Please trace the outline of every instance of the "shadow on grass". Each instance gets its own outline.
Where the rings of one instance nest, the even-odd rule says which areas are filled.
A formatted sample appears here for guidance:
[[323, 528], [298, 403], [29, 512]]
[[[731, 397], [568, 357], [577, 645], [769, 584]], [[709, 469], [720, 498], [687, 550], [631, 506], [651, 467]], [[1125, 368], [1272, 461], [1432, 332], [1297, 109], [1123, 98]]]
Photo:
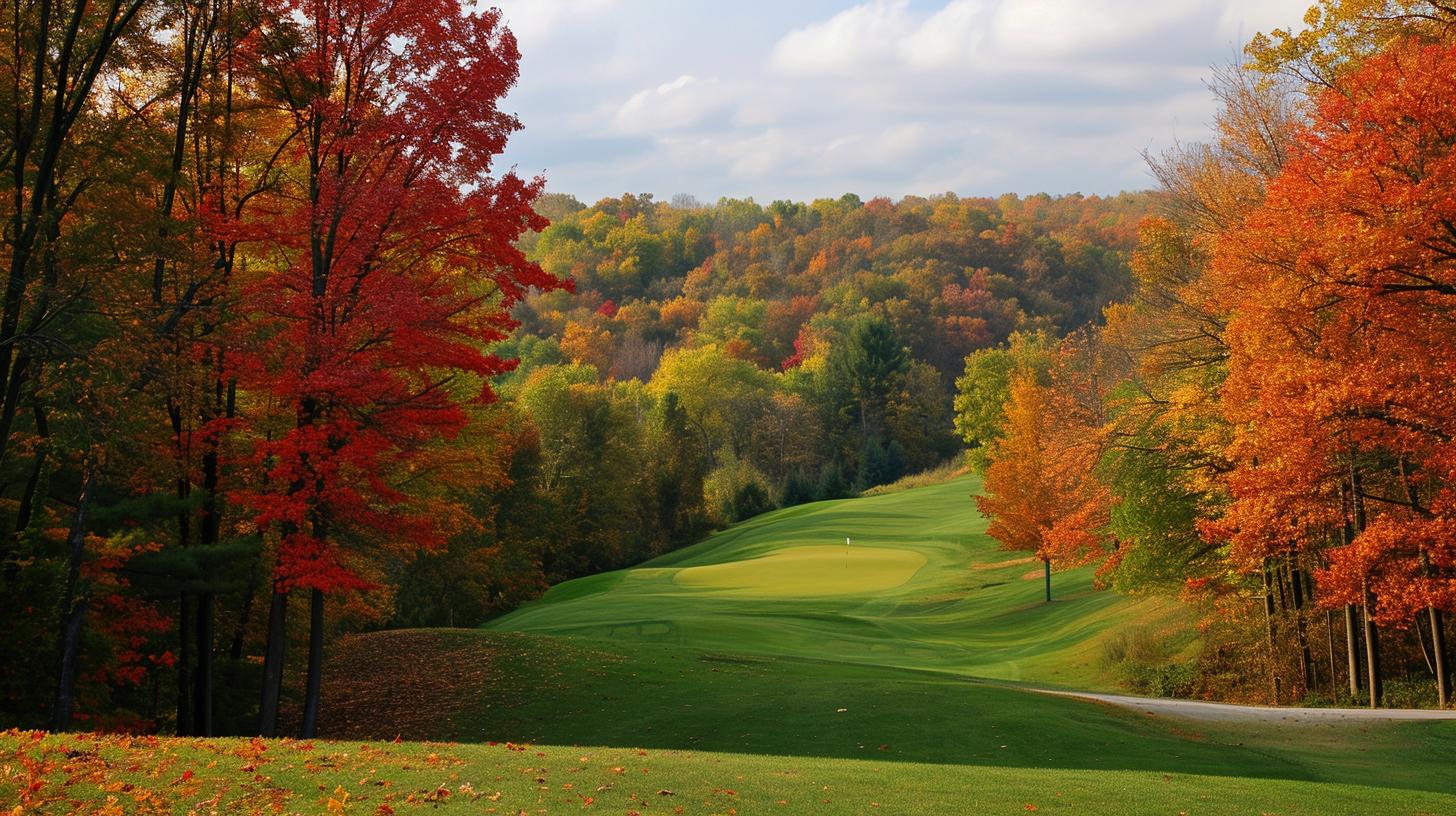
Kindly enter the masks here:
[[[524, 634], [451, 632], [450, 665], [419, 666], [415, 675], [379, 670], [378, 678], [407, 700], [412, 683], [428, 679], [435, 699], [439, 676], [463, 678], [429, 738], [465, 742], [506, 741], [554, 745], [593, 745], [1020, 768], [1151, 771], [1311, 781], [1332, 781], [1456, 793], [1447, 769], [1456, 758], [1456, 729], [1446, 724], [1371, 725], [1321, 733], [1268, 724], [1222, 725], [1212, 734], [1197, 725], [1155, 718], [1104, 704], [1053, 697], [933, 672], [790, 658], [702, 652], [659, 644], [620, 645]], [[388, 739], [396, 735], [389, 722], [380, 721], [376, 733], [328, 733], [323, 736]], [[356, 638], [350, 648], [369, 649], [368, 638]]]

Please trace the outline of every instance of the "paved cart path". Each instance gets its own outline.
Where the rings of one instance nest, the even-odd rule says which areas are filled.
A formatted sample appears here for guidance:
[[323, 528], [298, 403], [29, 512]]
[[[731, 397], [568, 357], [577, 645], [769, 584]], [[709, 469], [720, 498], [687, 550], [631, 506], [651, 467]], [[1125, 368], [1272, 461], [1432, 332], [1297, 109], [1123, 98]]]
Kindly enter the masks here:
[[1221, 722], [1281, 722], [1295, 724], [1318, 724], [1359, 721], [1384, 722], [1422, 720], [1456, 720], [1456, 710], [1422, 709], [1314, 708], [1251, 706], [1165, 698], [1149, 698], [1127, 695], [1040, 689], [1042, 693], [1093, 700], [1145, 712], [1151, 715], [1162, 715], [1194, 720]]

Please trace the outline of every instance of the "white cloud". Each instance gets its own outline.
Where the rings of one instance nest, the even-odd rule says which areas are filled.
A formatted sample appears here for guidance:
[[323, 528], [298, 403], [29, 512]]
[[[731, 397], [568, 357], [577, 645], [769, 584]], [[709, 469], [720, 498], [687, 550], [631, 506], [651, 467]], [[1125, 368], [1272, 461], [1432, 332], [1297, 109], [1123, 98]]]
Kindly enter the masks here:
[[797, 77], [865, 77], [905, 68], [928, 72], [975, 69], [999, 72], [1021, 68], [1095, 70], [1097, 58], [1117, 58], [1125, 63], [1139, 60], [1145, 47], [1160, 45], [1159, 36], [1170, 31], [1176, 38], [1214, 33], [1223, 38], [1246, 38], [1256, 31], [1298, 24], [1309, 0], [1173, 0], [1153, 4], [1142, 0], [949, 0], [929, 14], [913, 10], [907, 0], [871, 0], [785, 34], [774, 47], [768, 66], [781, 75]]
[[1150, 3], [1139, 0], [1015, 0], [1000, 4], [993, 26], [998, 48], [1007, 55], [1052, 57], [1083, 54], [1131, 44], [1151, 33], [1192, 16], [1205, 4], [1201, 2], [1174, 3], [1170, 2]]
[[498, 0], [523, 34], [523, 82], [512, 98], [526, 123], [515, 162], [546, 170], [552, 188], [590, 198], [626, 190], [771, 198], [923, 193], [1106, 192], [1150, 185], [1138, 151], [1204, 138], [1215, 105], [1203, 84], [1210, 67], [1237, 58], [1237, 47], [1255, 31], [1299, 24], [1307, 0], [1025, 0], [745, 0], [730, 5], [616, 0]]
[[702, 79], [685, 74], [673, 81], [635, 93], [618, 109], [613, 119], [613, 128], [622, 133], [650, 133], [676, 130], [696, 125], [709, 115], [722, 110], [728, 105], [728, 99], [724, 89], [716, 78]]
[[929, 69], [966, 64], [974, 60], [984, 46], [987, 37], [990, 7], [986, 0], [953, 0], [918, 26], [898, 43], [899, 56], [909, 65], [921, 69]]
[[547, 38], [555, 27], [566, 21], [580, 21], [585, 18], [604, 14], [616, 9], [621, 0], [493, 0], [487, 4], [501, 7], [508, 26], [521, 42], [528, 45]]
[[790, 32], [782, 38], [772, 52], [771, 63], [775, 69], [787, 75], [804, 76], [849, 75], [871, 71], [895, 57], [900, 42], [911, 30], [907, 0], [873, 0], [839, 13], [828, 19]]
[[817, 170], [828, 173], [851, 173], [902, 168], [908, 163], [913, 163], [934, 141], [931, 129], [923, 123], [913, 122], [893, 126], [882, 131], [843, 136], [826, 145], [819, 157]]

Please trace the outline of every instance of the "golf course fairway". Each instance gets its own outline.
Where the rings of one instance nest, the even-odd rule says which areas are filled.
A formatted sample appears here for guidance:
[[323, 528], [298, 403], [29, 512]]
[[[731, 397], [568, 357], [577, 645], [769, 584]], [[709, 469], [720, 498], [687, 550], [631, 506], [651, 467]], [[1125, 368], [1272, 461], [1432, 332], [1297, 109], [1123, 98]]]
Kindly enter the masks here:
[[1024, 814], [1240, 816], [1431, 816], [1456, 813], [1456, 722], [1197, 721], [1036, 691], [1032, 688], [1116, 689], [1102, 658], [1105, 640], [1136, 626], [1185, 648], [1193, 641], [1187, 614], [1174, 601], [1130, 598], [1094, 588], [1088, 570], [1054, 574], [1054, 602], [1045, 604], [1039, 564], [995, 546], [971, 500], [975, 479], [869, 497], [799, 506], [757, 517], [636, 568], [571, 581], [482, 629], [395, 630], [342, 637], [328, 660], [319, 731], [331, 741], [197, 740], [0, 733], [0, 800], [39, 781], [45, 813], [257, 813], [712, 814], [738, 816], [761, 814]]
[[860, 805], [779, 806], [768, 812], [875, 813], [895, 802], [900, 813], [1014, 812], [1030, 804], [1043, 811], [1077, 813], [1456, 813], [1456, 724], [1444, 722], [1299, 725], [1262, 722], [1198, 723], [1030, 691], [1021, 686], [1116, 690], [1102, 657], [1105, 639], [1139, 627], [1184, 648], [1194, 640], [1188, 615], [1173, 600], [1133, 598], [1094, 588], [1090, 569], [1055, 573], [1052, 604], [1044, 603], [1040, 563], [998, 548], [971, 498], [980, 484], [966, 476], [945, 483], [869, 497], [804, 505], [762, 515], [632, 569], [566, 582], [540, 600], [492, 622], [482, 634], [498, 652], [496, 682], [454, 719], [454, 739], [520, 739], [542, 744], [605, 745], [712, 752], [726, 766], [744, 769], [739, 788], [754, 789], [746, 755], [798, 757], [795, 767], [819, 780], [875, 763]]
[[986, 524], [970, 497], [979, 485], [969, 476], [937, 485], [864, 498], [808, 504], [765, 514], [635, 568], [558, 584], [541, 600], [493, 622], [489, 629], [582, 637], [612, 644], [651, 643], [734, 653], [783, 656], [950, 672], [970, 677], [1033, 682], [1073, 688], [1114, 690], [1115, 681], [1100, 668], [1101, 641], [1118, 627], [1149, 627], [1191, 637], [1174, 604], [1158, 599], [1135, 600], [1093, 588], [1091, 570], [1077, 570], [1054, 575], [1054, 603], [1046, 605], [1040, 563], [1002, 549], [985, 534]]

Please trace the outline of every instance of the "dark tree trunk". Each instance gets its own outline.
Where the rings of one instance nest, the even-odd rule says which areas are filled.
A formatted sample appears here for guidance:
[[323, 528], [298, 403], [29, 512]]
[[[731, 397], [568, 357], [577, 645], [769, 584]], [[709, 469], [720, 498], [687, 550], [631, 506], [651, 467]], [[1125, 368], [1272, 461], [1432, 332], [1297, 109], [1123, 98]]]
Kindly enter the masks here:
[[1301, 571], [1298, 566], [1297, 555], [1290, 553], [1288, 567], [1295, 618], [1296, 634], [1305, 693], [1312, 691], [1316, 684], [1315, 672], [1304, 615], [1304, 590]]
[[28, 528], [36, 508], [40, 483], [47, 462], [50, 446], [49, 428], [47, 414], [43, 405], [38, 402], [33, 406], [32, 411], [36, 434], [40, 441], [35, 454], [21, 499], [17, 509], [15, 527], [18, 536]]
[[213, 652], [215, 595], [210, 592], [203, 592], [197, 599], [196, 629], [197, 667], [195, 675], [193, 698], [194, 707], [193, 732], [196, 736], [214, 736], [213, 717]]
[[[196, 637], [198, 650], [193, 704], [194, 710], [194, 731], [199, 736], [213, 736], [213, 717], [215, 594], [205, 590], [197, 597]], [[220, 537], [220, 511], [217, 494], [220, 482], [217, 442], [212, 440], [202, 458], [203, 482], [202, 512], [199, 524], [200, 547], [218, 546]]]
[[1274, 589], [1271, 582], [1269, 565], [1267, 559], [1261, 571], [1266, 628], [1268, 656], [1268, 668], [1272, 702], [1277, 706], [1281, 700], [1281, 682], [1279, 674], [1276, 646], [1276, 630]]
[[[8, 543], [9, 551], [13, 552], [15, 557], [3, 557], [3, 579], [12, 582], [18, 577], [22, 560], [22, 537], [28, 529], [38, 507], [44, 498], [40, 495], [40, 486], [47, 464], [49, 452], [49, 432], [45, 411], [38, 403], [34, 408], [35, 425], [40, 444], [34, 454], [21, 498], [16, 511], [13, 536]], [[6, 556], [7, 552], [0, 552], [0, 556]]]
[[89, 601], [76, 598], [80, 588], [80, 572], [85, 553], [86, 515], [90, 499], [90, 479], [88, 475], [82, 487], [68, 537], [68, 548], [66, 582], [61, 608], [61, 626], [58, 635], [59, 666], [56, 696], [52, 713], [51, 729], [56, 732], [69, 730], [74, 706], [74, 691], [78, 665], [81, 633]]
[[179, 736], [192, 735], [192, 654], [194, 635], [193, 631], [194, 615], [190, 595], [183, 591], [179, 596], [179, 615], [178, 619], [179, 655], [176, 670], [176, 731]]
[[319, 589], [312, 589], [310, 597], [310, 631], [305, 699], [300, 737], [306, 739], [315, 738], [321, 688], [321, 676], [323, 655], [324, 605], [324, 595]]
[[286, 616], [288, 604], [288, 592], [275, 582], [270, 604], [260, 707], [259, 734], [265, 737], [276, 737], [278, 710], [282, 686], [282, 673], [285, 650], [286, 628]]
[[1044, 569], [1045, 601], [1049, 604], [1052, 600], [1051, 575], [1050, 563], [1049, 558], [1043, 558]]
[[73, 604], [64, 620], [61, 637], [61, 658], [57, 693], [53, 712], [51, 728], [53, 732], [61, 733], [69, 730], [74, 706], [74, 690], [82, 626], [88, 603], [84, 600]]
[[234, 629], [229, 652], [230, 659], [234, 661], [242, 661], [247, 628], [249, 624], [257, 592], [257, 577], [255, 573], [248, 582], [238, 620]]

